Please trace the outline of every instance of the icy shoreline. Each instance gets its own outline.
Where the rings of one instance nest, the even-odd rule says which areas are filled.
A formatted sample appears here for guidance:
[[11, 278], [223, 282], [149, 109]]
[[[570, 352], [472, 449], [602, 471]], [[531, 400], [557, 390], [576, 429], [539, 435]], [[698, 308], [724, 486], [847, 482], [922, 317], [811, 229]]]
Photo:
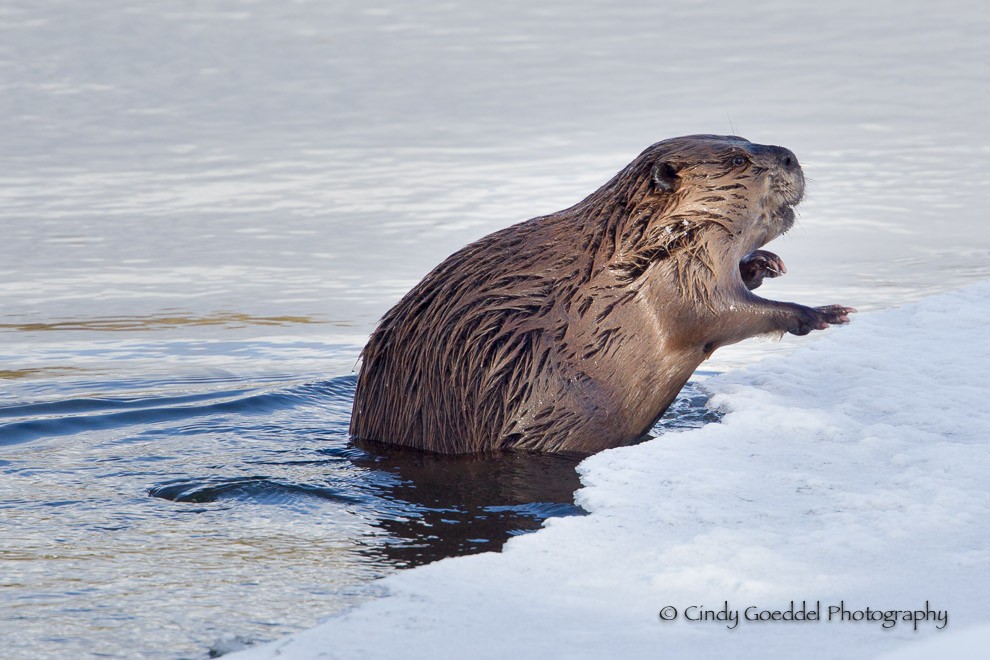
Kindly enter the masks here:
[[[292, 637], [247, 650], [237, 658], [680, 657], [909, 657], [951, 644], [956, 659], [981, 647], [961, 640], [990, 637], [982, 607], [989, 584], [990, 534], [985, 525], [990, 508], [990, 401], [987, 374], [990, 370], [990, 281], [908, 306], [865, 315], [794, 353], [707, 381], [715, 405], [726, 414], [723, 422], [665, 436], [641, 445], [602, 452], [579, 466], [584, 486], [576, 496], [591, 515], [550, 520], [543, 530], [511, 540], [503, 552], [454, 558], [391, 576], [377, 583], [390, 594]], [[818, 621], [750, 621], [745, 612], [788, 611], [792, 601], [822, 607]], [[917, 622], [897, 618], [888, 626], [867, 611], [929, 610], [947, 613], [947, 624], [928, 616]], [[828, 619], [829, 607], [841, 604], [854, 616]], [[741, 614], [736, 626], [717, 618], [722, 611]], [[715, 621], [689, 621], [708, 610]]]

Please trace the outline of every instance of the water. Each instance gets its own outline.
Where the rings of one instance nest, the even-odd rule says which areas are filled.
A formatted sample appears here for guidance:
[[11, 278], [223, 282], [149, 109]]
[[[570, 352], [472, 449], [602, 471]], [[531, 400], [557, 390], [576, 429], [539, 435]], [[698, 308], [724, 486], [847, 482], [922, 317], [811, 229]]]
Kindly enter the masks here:
[[141, 383], [114, 383], [105, 377], [100, 386], [129, 386], [125, 395], [79, 391], [73, 396], [0, 408], [5, 455], [3, 463], [4, 566], [5, 652], [27, 656], [38, 651], [139, 656], [202, 655], [212, 641], [231, 631], [251, 640], [293, 630], [329, 608], [340, 608], [374, 593], [360, 587], [394, 567], [417, 565], [447, 556], [500, 548], [508, 536], [537, 528], [548, 515], [577, 515], [572, 496], [578, 485], [574, 458], [525, 456], [450, 461], [371, 446], [353, 447], [345, 435], [355, 377], [344, 376], [311, 383], [221, 377]]
[[[439, 459], [347, 442], [345, 434], [357, 352], [381, 313], [445, 255], [491, 230], [576, 203], [656, 139], [696, 132], [736, 132], [758, 142], [783, 144], [799, 154], [810, 183], [797, 228], [771, 246], [788, 263], [788, 276], [764, 285], [765, 295], [815, 304], [842, 303], [866, 310], [889, 307], [990, 276], [990, 235], [983, 229], [990, 157], [985, 103], [988, 18], [975, 3], [948, 11], [922, 3], [836, 3], [797, 10], [789, 3], [744, 4], [723, 2], [547, 4], [231, 2], [3, 2], [0, 8], [0, 626], [8, 657], [203, 657], [221, 635], [266, 640], [376, 594], [371, 580], [398, 567], [499, 547], [510, 535], [537, 528], [548, 515], [573, 514], [574, 458]], [[704, 369], [717, 372], [815, 339], [786, 338], [783, 342], [751, 342], [719, 352]], [[666, 424], [703, 423], [703, 395], [691, 389]]]

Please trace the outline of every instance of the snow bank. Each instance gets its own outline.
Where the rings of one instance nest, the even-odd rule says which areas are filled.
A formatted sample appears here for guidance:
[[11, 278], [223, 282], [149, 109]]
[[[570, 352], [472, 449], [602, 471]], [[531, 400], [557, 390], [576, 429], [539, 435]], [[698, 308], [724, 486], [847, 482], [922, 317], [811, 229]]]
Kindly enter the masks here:
[[[513, 539], [502, 552], [451, 559], [391, 576], [378, 583], [390, 593], [293, 637], [243, 652], [238, 658], [536, 658], [877, 657], [978, 657], [990, 640], [990, 613], [982, 610], [990, 584], [990, 391], [989, 286], [988, 282], [907, 307], [865, 315], [792, 354], [710, 380], [712, 403], [727, 414], [721, 423], [594, 455], [579, 466], [585, 486], [577, 495], [589, 516], [551, 519], [542, 531]], [[751, 621], [745, 616], [800, 617], [803, 610], [819, 620]], [[706, 613], [715, 620], [689, 621]]]

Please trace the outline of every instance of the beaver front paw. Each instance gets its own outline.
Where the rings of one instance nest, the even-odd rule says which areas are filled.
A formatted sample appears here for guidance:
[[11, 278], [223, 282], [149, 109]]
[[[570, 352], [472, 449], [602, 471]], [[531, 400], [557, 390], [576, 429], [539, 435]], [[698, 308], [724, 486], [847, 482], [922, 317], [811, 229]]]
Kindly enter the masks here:
[[805, 335], [814, 330], [827, 329], [830, 325], [845, 324], [850, 321], [849, 314], [857, 312], [854, 308], [837, 305], [830, 305], [814, 308], [802, 307], [795, 315], [794, 319], [795, 323], [787, 330], [794, 335]]
[[781, 258], [773, 253], [763, 250], [756, 250], [745, 257], [739, 264], [741, 278], [745, 286], [750, 290], [757, 288], [762, 284], [764, 277], [774, 278], [786, 273], [786, 268]]

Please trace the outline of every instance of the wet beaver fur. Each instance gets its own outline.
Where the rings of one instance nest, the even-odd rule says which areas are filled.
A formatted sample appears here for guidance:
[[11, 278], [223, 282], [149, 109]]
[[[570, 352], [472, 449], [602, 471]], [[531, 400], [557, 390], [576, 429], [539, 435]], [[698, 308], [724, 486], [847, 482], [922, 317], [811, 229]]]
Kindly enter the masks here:
[[697, 366], [718, 348], [756, 335], [787, 332], [798, 335], [846, 322], [853, 309], [836, 305], [815, 308], [763, 299], [750, 292], [765, 279], [786, 272], [780, 258], [758, 248], [791, 228], [805, 179], [795, 154], [785, 148], [755, 144], [736, 136], [697, 135], [670, 139], [653, 144], [602, 187], [572, 208], [523, 222], [481, 238], [447, 258], [385, 314], [363, 351], [350, 428], [351, 436], [446, 453], [516, 450], [593, 452], [629, 443], [645, 435], [669, 406]]

